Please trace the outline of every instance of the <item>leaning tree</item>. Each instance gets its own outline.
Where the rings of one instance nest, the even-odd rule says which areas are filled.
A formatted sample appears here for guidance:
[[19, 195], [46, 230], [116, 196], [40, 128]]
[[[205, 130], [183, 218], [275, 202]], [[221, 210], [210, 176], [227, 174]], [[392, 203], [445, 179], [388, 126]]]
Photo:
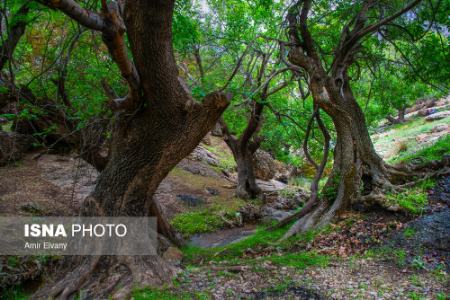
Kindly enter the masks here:
[[[194, 100], [183, 81], [179, 76], [172, 45], [172, 20], [175, 0], [101, 1], [101, 7], [98, 12], [86, 9], [73, 0], [59, 0], [57, 1], [39, 1], [44, 5], [60, 11], [87, 28], [101, 33], [104, 43], [128, 85], [128, 94], [121, 98], [113, 99], [111, 105], [115, 112], [115, 118], [111, 141], [109, 161], [100, 175], [95, 190], [82, 203], [81, 214], [85, 216], [157, 216], [159, 234], [176, 243], [177, 237], [171, 227], [161, 214], [158, 204], [153, 200], [153, 195], [161, 181], [178, 162], [192, 151], [205, 135], [215, 124], [229, 102], [229, 96], [219, 92], [208, 94], [201, 103]], [[159, 256], [109, 257], [100, 256], [93, 258], [81, 257], [77, 263], [72, 263], [72, 270], [56, 283], [47, 285], [37, 292], [36, 297], [55, 297], [66, 298], [81, 288], [92, 291], [95, 283], [107, 287], [103, 292], [122, 296], [135, 286], [160, 285], [169, 280], [174, 273], [174, 269]], [[101, 268], [102, 272], [94, 272]], [[116, 285], [121, 287], [118, 291]]]
[[[291, 7], [287, 15], [287, 26], [288, 42], [280, 41], [281, 52], [288, 55], [283, 61], [292, 69], [307, 76], [310, 91], [317, 110], [322, 110], [331, 117], [336, 133], [333, 168], [323, 189], [320, 197], [312, 197], [303, 210], [281, 224], [294, 219], [298, 219], [287, 233], [285, 237], [310, 228], [326, 224], [339, 213], [353, 205], [370, 205], [377, 204], [387, 207], [383, 192], [387, 189], [396, 189], [395, 184], [404, 180], [410, 174], [386, 164], [375, 151], [368, 130], [363, 112], [355, 98], [352, 89], [350, 72], [362, 55], [365, 41], [378, 32], [383, 31], [397, 19], [407, 24], [416, 21], [417, 14], [404, 15], [418, 6], [421, 0], [415, 0], [406, 4], [402, 1], [383, 2], [371, 0], [362, 1], [351, 5], [347, 1], [329, 8], [329, 1], [299, 0]], [[345, 23], [339, 34], [332, 32], [337, 23], [331, 23], [328, 35], [324, 35], [324, 21], [330, 13], [328, 9], [342, 18], [346, 17], [350, 20]], [[336, 43], [332, 50], [323, 48], [325, 44], [321, 37], [330, 37]], [[316, 20], [315, 33], [311, 28], [311, 18]], [[382, 35], [378, 34], [379, 43], [383, 42]], [[403, 24], [394, 24], [401, 27]]]

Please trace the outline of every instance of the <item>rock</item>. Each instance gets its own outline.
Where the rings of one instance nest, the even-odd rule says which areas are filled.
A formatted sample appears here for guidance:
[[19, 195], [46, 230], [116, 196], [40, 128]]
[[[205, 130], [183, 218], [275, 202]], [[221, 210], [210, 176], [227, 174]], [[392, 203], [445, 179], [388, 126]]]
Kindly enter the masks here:
[[449, 116], [450, 116], [450, 111], [441, 111], [443, 112], [438, 112], [430, 114], [425, 118], [426, 121], [430, 121], [429, 122], [443, 119]]
[[171, 246], [163, 253], [163, 259], [169, 262], [170, 264], [178, 266], [181, 264], [181, 261], [183, 257], [183, 254], [178, 248]]
[[23, 211], [34, 214], [42, 214], [44, 211], [41, 206], [36, 203], [32, 202], [29, 202], [25, 203], [19, 208]]
[[216, 178], [221, 176], [215, 171], [215, 170], [208, 166], [207, 162], [193, 160], [187, 159], [183, 159], [177, 166], [182, 169], [196, 175], [199, 175], [207, 177], [214, 177]]
[[450, 125], [442, 124], [437, 126], [432, 129], [432, 133], [437, 133], [445, 131], [450, 132]]
[[409, 228], [413, 228], [415, 231], [415, 235], [406, 241], [400, 241], [400, 244], [407, 243], [412, 243], [418, 250], [422, 246], [426, 247], [430, 249], [436, 249], [446, 251], [450, 248], [450, 209], [445, 210], [440, 212], [425, 216], [415, 221], [408, 225]]
[[286, 184], [276, 180], [265, 181], [257, 179], [256, 178], [256, 182], [262, 191], [263, 192], [268, 193], [272, 192], [276, 192], [285, 188], [286, 188]]
[[431, 194], [429, 195], [430, 200], [441, 202], [447, 204], [447, 206], [450, 206], [450, 176], [446, 176], [446, 177], [441, 178], [433, 189]]
[[268, 180], [272, 179], [275, 175], [275, 169], [274, 160], [270, 154], [269, 153], [259, 149], [255, 152], [254, 157], [254, 168], [255, 176], [260, 179], [264, 180]]
[[218, 123], [216, 123], [216, 124], [212, 131], [211, 130], [211, 134], [212, 136], [221, 137], [223, 136], [221, 125]]
[[278, 195], [276, 201], [272, 204], [275, 209], [287, 210], [291, 210], [297, 208], [308, 200], [308, 196], [305, 192], [298, 190], [282, 190], [278, 192]]
[[211, 187], [206, 187], [205, 190], [211, 195], [216, 196], [220, 194], [219, 190], [216, 189]]
[[254, 170], [256, 178], [264, 180], [276, 179], [282, 181], [286, 183], [289, 176], [289, 171], [286, 166], [282, 163], [274, 159], [268, 152], [258, 149], [254, 155]]
[[207, 133], [203, 139], [202, 138], [202, 143], [204, 143], [206, 145], [210, 146], [211, 144], [211, 137], [209, 133], [208, 134]]
[[262, 214], [261, 213], [261, 208], [253, 204], [249, 203], [243, 207], [239, 209], [239, 213], [241, 214], [243, 222], [252, 222], [257, 220], [261, 218]]
[[205, 200], [199, 197], [193, 195], [185, 194], [179, 194], [178, 196], [177, 194], [177, 199], [182, 201], [186, 204], [190, 206], [198, 206], [204, 204], [205, 204]]
[[285, 211], [276, 209], [272, 207], [266, 206], [261, 210], [262, 218], [263, 223], [269, 223], [273, 221], [280, 221], [290, 216], [295, 213], [295, 210], [289, 211]]
[[213, 154], [203, 147], [201, 146], [197, 146], [194, 150], [189, 156], [189, 159], [193, 160], [206, 162], [208, 164], [214, 166], [218, 166], [219, 164], [218, 160], [217, 159], [214, 154]]
[[32, 136], [28, 135], [21, 134], [13, 132], [9, 133], [0, 131], [0, 166], [7, 164], [9, 162], [19, 160], [21, 159], [27, 150], [31, 148], [33, 140]]

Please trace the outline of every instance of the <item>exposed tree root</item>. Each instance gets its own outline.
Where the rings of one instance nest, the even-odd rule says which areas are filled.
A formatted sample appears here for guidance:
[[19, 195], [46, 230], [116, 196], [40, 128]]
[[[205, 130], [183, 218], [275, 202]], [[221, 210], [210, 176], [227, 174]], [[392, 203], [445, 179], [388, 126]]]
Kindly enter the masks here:
[[96, 299], [106, 299], [111, 297], [114, 299], [125, 299], [130, 297], [131, 293], [134, 288], [153, 287], [158, 287], [166, 284], [170, 284], [171, 280], [176, 274], [178, 269], [164, 261], [160, 256], [155, 255], [153, 256], [120, 256], [116, 257], [108, 256], [93, 256], [85, 258], [80, 262], [80, 257], [74, 257], [69, 265], [75, 266], [73, 270], [66, 273], [62, 279], [55, 283], [49, 283], [45, 285], [33, 295], [32, 299], [69, 299], [79, 292], [83, 298], [89, 297]]
[[[387, 192], [403, 192], [415, 185], [428, 179], [450, 174], [450, 171], [448, 158], [444, 158], [441, 162], [434, 161], [427, 164], [419, 165], [397, 166], [383, 165], [383, 171], [371, 173], [370, 180], [370, 191], [353, 199], [351, 206], [368, 207], [379, 206], [389, 211], [398, 212], [404, 211], [400, 206], [389, 202], [385, 195]], [[315, 197], [311, 197], [302, 210], [282, 220], [277, 224], [268, 229], [273, 230], [293, 221], [297, 220], [290, 228], [282, 238], [282, 240], [286, 239], [298, 233], [304, 232], [311, 229], [323, 227], [332, 221], [340, 210], [342, 210], [342, 205], [345, 200], [345, 195], [346, 184], [342, 178], [339, 183], [337, 195], [332, 203], [328, 202], [324, 199], [317, 201], [313, 201]]]

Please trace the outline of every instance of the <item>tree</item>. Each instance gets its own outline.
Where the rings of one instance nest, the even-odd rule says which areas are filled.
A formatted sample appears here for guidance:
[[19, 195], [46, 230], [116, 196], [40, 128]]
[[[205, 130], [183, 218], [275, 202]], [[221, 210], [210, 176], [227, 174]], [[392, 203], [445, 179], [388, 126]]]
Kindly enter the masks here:
[[[299, 231], [303, 231], [316, 226], [321, 226], [331, 221], [336, 214], [357, 203], [385, 205], [383, 189], [392, 188], [394, 183], [409, 175], [386, 164], [375, 151], [369, 135], [364, 115], [354, 96], [351, 86], [349, 72], [357, 60], [362, 48], [362, 42], [382, 27], [397, 19], [418, 5], [422, 1], [416, 0], [404, 5], [403, 1], [392, 3], [391, 9], [377, 5], [377, 1], [365, 1], [355, 6], [343, 5], [346, 12], [352, 14], [349, 21], [345, 24], [337, 38], [337, 44], [333, 48], [331, 60], [325, 56], [318, 40], [313, 37], [309, 22], [313, 0], [299, 1], [290, 8], [287, 17], [289, 43], [280, 42], [282, 54], [286, 52], [286, 46], [290, 47], [285, 63], [297, 72], [306, 73], [309, 79], [309, 86], [315, 105], [331, 117], [336, 131], [336, 141], [333, 168], [323, 189], [320, 201], [312, 197], [304, 208], [292, 218], [300, 218], [285, 235], [287, 237]], [[339, 5], [333, 9], [337, 13], [340, 9]], [[376, 17], [378, 21], [370, 23], [368, 22]]]
[[[100, 13], [85, 9], [73, 0], [41, 1], [44, 5], [59, 10], [85, 27], [100, 32], [111, 56], [118, 66], [128, 85], [128, 93], [125, 97], [113, 100], [111, 104], [116, 112], [115, 121], [111, 141], [110, 158], [99, 178], [94, 192], [84, 200], [80, 213], [85, 216], [103, 215], [112, 216], [154, 216], [158, 218], [158, 229], [161, 235], [174, 242], [180, 242], [169, 224], [161, 214], [158, 204], [154, 202], [153, 195], [159, 184], [172, 168], [183, 158], [191, 152], [204, 136], [216, 123], [218, 118], [228, 105], [230, 97], [220, 92], [208, 94], [200, 104], [194, 100], [179, 75], [172, 48], [172, 20], [174, 8], [174, 0], [102, 2]], [[93, 272], [100, 264], [105, 272], [104, 284], [117, 264], [126, 265], [128, 271], [126, 275], [132, 277], [120, 292], [129, 291], [135, 285], [159, 285], [169, 280], [174, 273], [172, 268], [159, 256], [150, 257], [113, 257], [83, 258], [76, 268], [57, 283], [43, 288], [37, 293], [36, 297], [57, 297], [66, 298], [84, 285], [88, 289], [93, 280]], [[128, 55], [126, 37], [129, 42], [132, 59]]]
[[270, 50], [266, 53], [260, 50], [255, 52], [249, 59], [246, 67], [243, 73], [245, 78], [243, 86], [244, 92], [243, 98], [244, 104], [250, 102], [251, 110], [246, 126], [241, 135], [237, 137], [231, 133], [226, 123], [222, 118], [220, 122], [225, 141], [230, 148], [237, 164], [238, 180], [236, 190], [236, 196], [243, 198], [254, 198], [260, 194], [261, 190], [256, 184], [254, 172], [254, 154], [260, 146], [263, 139], [262, 136], [257, 136], [262, 126], [262, 117], [264, 108], [267, 104], [270, 97], [288, 86], [289, 81], [283, 81], [275, 85], [271, 85], [272, 81], [280, 74], [287, 71], [288, 69], [279, 67], [280, 62], [273, 61], [273, 52], [274, 47], [266, 46]]

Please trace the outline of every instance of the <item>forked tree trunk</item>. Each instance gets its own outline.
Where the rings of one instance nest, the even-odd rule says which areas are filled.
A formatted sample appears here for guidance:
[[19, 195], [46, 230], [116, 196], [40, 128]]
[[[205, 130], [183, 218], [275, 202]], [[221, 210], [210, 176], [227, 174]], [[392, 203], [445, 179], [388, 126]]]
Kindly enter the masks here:
[[261, 137], [255, 135], [260, 130], [261, 124], [261, 116], [264, 108], [263, 104], [254, 101], [252, 112], [246, 128], [242, 134], [241, 137], [237, 138], [230, 133], [228, 127], [222, 119], [220, 122], [225, 141], [231, 150], [234, 158], [237, 165], [238, 177], [236, 191], [237, 196], [244, 199], [255, 198], [261, 193], [261, 190], [256, 183], [254, 172], [254, 154], [261, 144]]
[[[421, 0], [413, 0], [388, 17], [383, 17], [376, 23], [368, 24], [370, 11], [375, 7], [371, 1], [366, 1], [361, 5], [360, 9], [348, 23], [344, 25], [337, 45], [334, 51], [334, 57], [330, 68], [326, 68], [316, 42], [308, 27], [308, 20], [313, 4], [313, 0], [302, 0], [296, 2], [287, 13], [289, 43], [291, 43], [288, 59], [283, 62], [296, 72], [306, 72], [309, 76], [311, 93], [315, 103], [331, 117], [336, 131], [336, 142], [333, 169], [322, 192], [322, 197], [315, 207], [309, 206], [308, 210], [304, 210], [304, 214], [298, 214], [300, 218], [288, 232], [285, 238], [297, 232], [324, 225], [329, 222], [336, 214], [352, 205], [377, 203], [383, 205], [383, 199], [380, 195], [380, 191], [386, 187], [392, 188], [391, 179], [392, 167], [387, 166], [375, 151], [368, 132], [363, 112], [356, 101], [351, 90], [348, 72], [350, 66], [354, 63], [361, 48], [361, 43], [363, 38], [375, 32], [382, 26], [399, 17], [419, 4]], [[280, 43], [282, 54], [286, 44]]]
[[[334, 151], [334, 161], [332, 171], [321, 193], [321, 198], [311, 210], [294, 224], [285, 235], [286, 238], [299, 232], [303, 232], [316, 227], [321, 227], [329, 223], [337, 215], [353, 206], [382, 204], [382, 198], [376, 197], [364, 198], [363, 196], [376, 192], [388, 182], [389, 178], [387, 167], [375, 150], [369, 134], [363, 112], [354, 98], [349, 84], [344, 84], [341, 96], [333, 92], [336, 88], [328, 85], [325, 80], [311, 81], [311, 92], [315, 101], [332, 119], [336, 132], [336, 143]], [[367, 199], [368, 204], [362, 202]]]
[[[161, 235], [177, 243], [177, 236], [162, 214], [158, 204], [154, 201], [153, 196], [158, 186], [172, 168], [193, 150], [201, 140], [214, 126], [229, 102], [229, 97], [217, 92], [206, 96], [202, 104], [196, 103], [180, 82], [172, 48], [172, 17], [174, 2], [166, 0], [154, 1], [139, 0], [125, 5], [124, 18], [133, 56], [140, 79], [141, 90], [133, 101], [142, 104], [134, 111], [119, 114], [112, 135], [110, 158], [104, 170], [100, 175], [94, 192], [83, 202], [81, 214], [85, 216], [155, 216], [158, 220], [158, 230]], [[158, 256], [137, 257], [115, 257], [85, 258], [70, 272], [56, 284], [51, 284], [38, 291], [35, 298], [59, 297], [64, 299], [83, 287], [96, 298], [107, 297], [110, 293], [120, 298], [125, 297], [134, 287], [160, 286], [169, 282], [174, 273], [174, 269]], [[125, 271], [117, 275], [117, 268], [120, 264], [125, 267]], [[101, 267], [101, 276], [93, 276], [95, 269]], [[115, 290], [115, 286], [121, 286], [121, 290]]]
[[251, 142], [243, 143], [242, 139], [238, 139], [236, 138], [228, 132], [228, 128], [221, 122], [225, 141], [231, 150], [237, 166], [237, 176], [238, 174], [236, 190], [236, 196], [243, 199], [249, 199], [256, 198], [261, 192], [261, 190], [256, 183], [254, 172], [254, 159], [253, 155], [257, 148], [257, 144], [252, 141]]

